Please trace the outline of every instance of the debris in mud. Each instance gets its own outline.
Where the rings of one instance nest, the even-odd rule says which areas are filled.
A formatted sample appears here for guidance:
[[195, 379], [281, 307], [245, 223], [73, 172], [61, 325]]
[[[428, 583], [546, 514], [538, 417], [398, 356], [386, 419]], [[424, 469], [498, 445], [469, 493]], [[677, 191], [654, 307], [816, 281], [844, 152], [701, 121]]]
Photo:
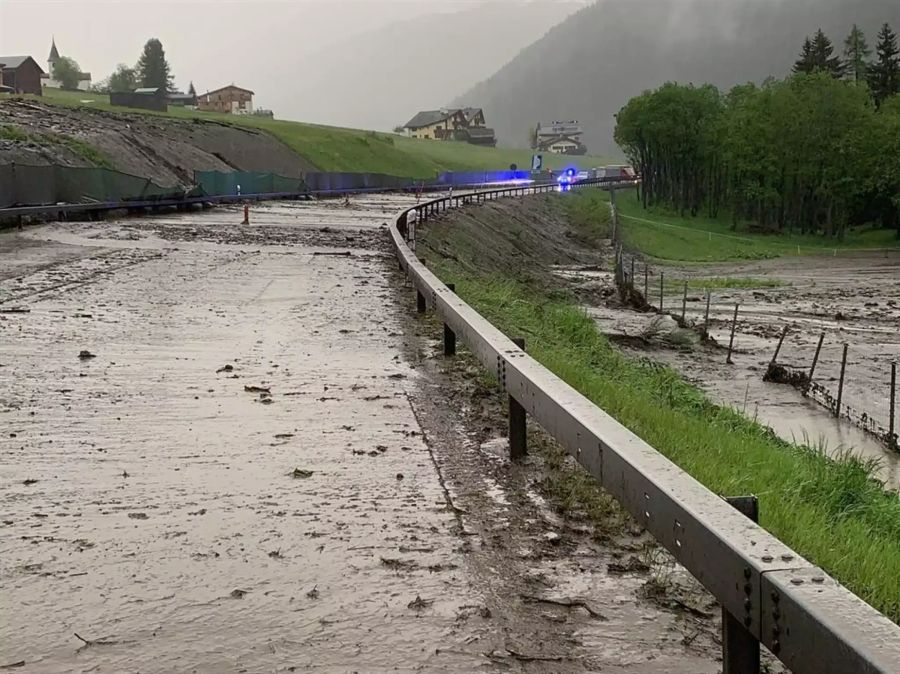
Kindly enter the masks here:
[[545, 540], [552, 545], [557, 546], [561, 544], [561, 537], [558, 533], [554, 532], [547, 532], [544, 536]]
[[241, 589], [235, 589], [230, 593], [230, 597], [236, 599], [242, 599], [249, 591]]
[[4, 670], [11, 669], [20, 668], [25, 666], [26, 662], [25, 660], [19, 661], [0, 666], [0, 670]]
[[18, 307], [13, 307], [9, 308], [0, 308], [0, 314], [19, 314], [30, 313], [30, 309], [26, 308]]
[[396, 571], [409, 571], [418, 568], [418, 565], [415, 561], [380, 557], [380, 561], [383, 566]]
[[28, 486], [29, 486], [38, 482], [38, 480], [36, 479], [30, 478], [23, 481], [23, 485]]
[[624, 564], [616, 563], [609, 563], [607, 566], [607, 571], [611, 574], [638, 573], [644, 573], [650, 571], [650, 566], [646, 563], [637, 557], [631, 556]]
[[429, 607], [434, 603], [434, 599], [422, 599], [418, 594], [415, 599], [408, 604], [408, 608], [418, 611], [422, 610]]
[[87, 350], [81, 350], [78, 356], [79, 360], [84, 360], [96, 358], [96, 355]]
[[781, 384], [787, 384], [799, 389], [804, 389], [810, 384], [808, 373], [798, 370], [794, 370], [785, 366], [775, 363], [770, 363], [762, 381]]
[[348, 257], [352, 256], [351, 251], [329, 252], [331, 251], [315, 251], [312, 256], [335, 256]]
[[127, 472], [127, 470], [123, 470], [122, 477], [124, 478], [128, 478], [129, 476], [129, 474]]
[[457, 565], [450, 563], [445, 564], [437, 563], [439, 564], [434, 564], [427, 567], [428, 571], [432, 573], [438, 573], [457, 569], [459, 567]]
[[149, 516], [144, 513], [129, 513], [128, 516], [129, 518], [139, 520], [147, 520]]
[[271, 394], [271, 387], [264, 387], [252, 385], [244, 385], [244, 391], [249, 393], [264, 394]]
[[76, 318], [85, 318], [92, 319], [93, 315], [89, 313], [75, 313], [73, 317]]
[[293, 438], [295, 434], [291, 433], [281, 433], [279, 434], [275, 434], [275, 439], [286, 439]]
[[396, 478], [399, 482], [400, 481], [404, 479], [404, 475], [401, 473], [397, 473]]
[[383, 445], [377, 445], [375, 449], [380, 453], [384, 453], [388, 451], [388, 447]]
[[83, 642], [83, 646], [80, 647], [79, 650], [93, 646], [102, 645], [115, 645], [119, 643], [118, 641], [115, 641], [103, 639], [92, 640], [86, 639], [82, 637], [77, 633], [73, 633], [76, 638]]
[[569, 608], [583, 608], [592, 618], [603, 621], [609, 620], [603, 615], [594, 609], [583, 599], [554, 599], [538, 597], [533, 595], [527, 595], [523, 594], [519, 596], [526, 603], [542, 603]]
[[659, 343], [674, 347], [689, 348], [693, 346], [697, 343], [698, 339], [697, 335], [691, 330], [681, 328], [673, 317], [669, 315], [663, 315], [655, 318], [645, 330], [642, 335], [647, 341]]
[[526, 654], [506, 648], [503, 650], [496, 650], [489, 653], [485, 653], [485, 656], [493, 660], [503, 660], [510, 658], [523, 662], [560, 662], [567, 659], [567, 656], [554, 656], [532, 655]]
[[227, 364], [217, 370], [216, 371], [217, 375], [219, 373], [226, 372], [228, 373], [233, 372], [234, 368], [231, 364]]
[[388, 376], [388, 379], [398, 380], [405, 379], [407, 375], [400, 373], [396, 373]]
[[306, 593], [306, 596], [311, 599], [317, 599], [319, 596], [319, 592], [316, 584], [311, 590]]
[[276, 549], [278, 550], [270, 551], [268, 554], [269, 557], [275, 559], [283, 559], [284, 557], [280, 549]]
[[313, 471], [297, 468], [295, 468], [290, 474], [292, 478], [299, 479], [305, 479], [309, 478], [313, 476]]

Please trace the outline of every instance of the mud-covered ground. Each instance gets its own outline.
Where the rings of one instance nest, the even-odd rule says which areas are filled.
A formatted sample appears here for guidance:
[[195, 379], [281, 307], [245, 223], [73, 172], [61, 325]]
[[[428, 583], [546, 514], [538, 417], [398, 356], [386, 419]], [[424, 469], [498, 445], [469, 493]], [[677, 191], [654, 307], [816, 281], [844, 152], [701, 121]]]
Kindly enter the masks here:
[[718, 672], [714, 605], [634, 531], [601, 538], [581, 517], [558, 517], [541, 489], [549, 469], [538, 457], [514, 467], [503, 458], [503, 411], [477, 385], [477, 371], [462, 358], [447, 362], [439, 353], [436, 325], [411, 315], [412, 296], [389, 253], [382, 224], [407, 201], [399, 196], [339, 202], [254, 206], [248, 228], [237, 210], [97, 223], [57, 223], [0, 235], [0, 586], [0, 667], [20, 664], [23, 672], [519, 671], [524, 672]]
[[[878, 476], [894, 489], [900, 489], [900, 455], [888, 449], [885, 443], [846, 420], [837, 421], [825, 406], [806, 397], [789, 385], [762, 382], [785, 325], [790, 328], [777, 362], [808, 373], [822, 332], [825, 336], [814, 379], [836, 397], [844, 342], [849, 344], [843, 403], [852, 407], [856, 417], [866, 414], [883, 429], [888, 428], [891, 362], [900, 362], [900, 253], [883, 251], [826, 257], [787, 258], [750, 263], [684, 268], [655, 269], [650, 284], [651, 301], [658, 307], [658, 271], [664, 271], [667, 279], [696, 279], [694, 286], [702, 285], [700, 278], [776, 280], [784, 284], [774, 288], [712, 289], [710, 332], [718, 346], [679, 349], [641, 340], [656, 315], [641, 314], [607, 303], [592, 310], [602, 328], [630, 352], [671, 364], [705, 389], [716, 399], [762, 421], [786, 439], [823, 446], [833, 453], [848, 449], [879, 462]], [[694, 287], [688, 291], [687, 319], [702, 326], [705, 309], [705, 292]], [[731, 366], [726, 361], [735, 304], [740, 304]], [[665, 310], [680, 315], [684, 295], [666, 294]], [[608, 276], [600, 282], [612, 283]]]
[[264, 131], [207, 120], [178, 118], [72, 107], [52, 106], [29, 100], [9, 100], [0, 103], [0, 124], [9, 125], [33, 137], [26, 140], [0, 139], [0, 164], [16, 163], [34, 165], [91, 166], [90, 162], [64, 144], [35, 140], [37, 134], [61, 134], [85, 142], [100, 152], [112, 169], [150, 179], [162, 186], [193, 185], [193, 171], [214, 170], [228, 172], [235, 170], [272, 172], [292, 178], [316, 169], [310, 162]]

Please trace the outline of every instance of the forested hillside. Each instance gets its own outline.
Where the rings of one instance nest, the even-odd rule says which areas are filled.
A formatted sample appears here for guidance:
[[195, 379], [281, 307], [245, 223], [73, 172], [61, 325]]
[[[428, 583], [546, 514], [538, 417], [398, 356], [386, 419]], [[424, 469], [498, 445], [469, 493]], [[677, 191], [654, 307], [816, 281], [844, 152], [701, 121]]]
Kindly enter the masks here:
[[618, 151], [613, 140], [614, 114], [632, 97], [668, 81], [706, 83], [725, 88], [750, 81], [760, 83], [769, 76], [782, 77], [788, 75], [805, 38], [820, 27], [841, 47], [851, 25], [857, 23], [873, 42], [878, 29], [885, 21], [900, 27], [900, 2], [893, 0], [644, 0], [637, 2], [602, 0], [565, 20], [488, 79], [453, 101], [457, 104], [480, 104], [497, 130], [501, 145], [527, 146], [529, 129], [539, 120], [577, 119], [585, 126], [588, 151], [606, 153]]

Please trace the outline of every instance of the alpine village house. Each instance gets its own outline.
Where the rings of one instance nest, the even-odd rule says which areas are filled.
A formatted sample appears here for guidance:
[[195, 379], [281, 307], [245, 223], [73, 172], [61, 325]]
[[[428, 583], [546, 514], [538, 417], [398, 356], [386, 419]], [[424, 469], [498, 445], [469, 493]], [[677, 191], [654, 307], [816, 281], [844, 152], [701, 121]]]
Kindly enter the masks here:
[[485, 117], [482, 108], [446, 108], [441, 110], [421, 111], [402, 127], [406, 134], [410, 138], [437, 140], [454, 140], [467, 142], [471, 144], [493, 147], [497, 144], [494, 129], [485, 126]]

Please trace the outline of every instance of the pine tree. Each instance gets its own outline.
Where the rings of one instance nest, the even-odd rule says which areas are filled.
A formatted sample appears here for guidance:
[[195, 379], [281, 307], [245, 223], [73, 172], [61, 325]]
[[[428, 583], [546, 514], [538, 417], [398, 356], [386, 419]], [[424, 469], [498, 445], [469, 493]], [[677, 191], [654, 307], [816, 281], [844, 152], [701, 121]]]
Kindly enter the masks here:
[[831, 41], [824, 33], [821, 29], [818, 29], [812, 40], [812, 51], [813, 55], [814, 69], [830, 73], [833, 77], [838, 78], [843, 76], [845, 69], [840, 57], [834, 54], [834, 47]]
[[191, 81], [189, 85], [188, 94], [192, 96], [196, 96], [196, 90], [194, 85], [192, 81]]
[[895, 94], [900, 93], [900, 50], [898, 46], [897, 36], [886, 22], [879, 33], [876, 48], [876, 58], [869, 68], [869, 83], [876, 105], [880, 106], [886, 99]]
[[863, 31], [855, 24], [854, 24], [844, 43], [845, 71], [849, 79], [854, 82], [859, 83], [866, 81], [869, 64], [869, 58], [871, 51], [868, 45]]
[[792, 69], [794, 73], [800, 73], [811, 74], [815, 69], [815, 65], [813, 53], [813, 46], [811, 41], [807, 35], [804, 41], [800, 56], [800, 57], [796, 62]]
[[136, 67], [137, 75], [141, 87], [148, 88], [162, 88], [166, 91], [173, 91], [173, 79], [169, 65], [166, 59], [162, 43], [154, 37], [146, 43], [141, 56]]

